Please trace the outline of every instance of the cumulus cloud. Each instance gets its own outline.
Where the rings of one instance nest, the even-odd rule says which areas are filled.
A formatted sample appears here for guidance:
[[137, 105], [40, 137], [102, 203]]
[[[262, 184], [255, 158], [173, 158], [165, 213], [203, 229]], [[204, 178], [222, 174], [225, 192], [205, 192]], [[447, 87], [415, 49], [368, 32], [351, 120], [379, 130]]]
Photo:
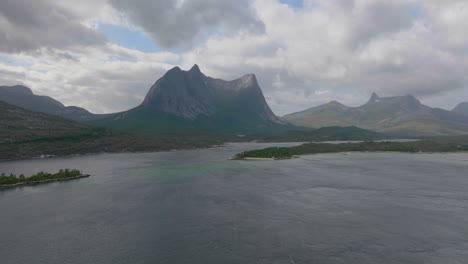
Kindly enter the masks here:
[[74, 14], [68, 10], [46, 0], [26, 0], [22, 1], [12, 0], [2, 0], [0, 3], [0, 51], [11, 53], [36, 50], [42, 48], [63, 48], [72, 46], [91, 45], [95, 45], [104, 43], [105, 39], [104, 35], [97, 31], [82, 24], [80, 19]]
[[[9, 52], [28, 50], [30, 52], [0, 57], [0, 82], [6, 84], [25, 83], [39, 93], [53, 96], [67, 104], [75, 104], [99, 113], [123, 110], [139, 104], [152, 83], [171, 67], [179, 65], [188, 70], [196, 62], [208, 76], [233, 79], [248, 73], [255, 73], [266, 97], [275, 113], [281, 115], [335, 100], [351, 105], [363, 104], [374, 91], [384, 96], [414, 94], [427, 103], [450, 109], [460, 101], [468, 101], [468, 34], [468, 4], [462, 0], [304, 0], [304, 8], [291, 7], [277, 0], [234, 1], [228, 0], [138, 0], [82, 0], [75, 6], [68, 1], [38, 0], [31, 4], [40, 15], [35, 14], [24, 5], [11, 0], [0, 2], [0, 51]], [[161, 47], [175, 48], [184, 47], [183, 52], [176, 53], [163, 51], [152, 53], [144, 53], [106, 42], [92, 25], [102, 22], [117, 24], [143, 30]], [[20, 10], [6, 14], [4, 6]], [[49, 31], [40, 30], [45, 26], [50, 27]], [[52, 18], [43, 18], [47, 14]]]
[[141, 28], [146, 32], [162, 47], [191, 47], [195, 40], [211, 32], [231, 33], [240, 31], [259, 32], [263, 32], [263, 23], [256, 18], [255, 12], [250, 6], [250, 0], [180, 0], [110, 0], [113, 6], [122, 12], [135, 25]]
[[[127, 110], [140, 104], [149, 88], [154, 82], [168, 70], [173, 67], [172, 64], [179, 59], [179, 55], [165, 52], [157, 53], [145, 53], [125, 48], [112, 44], [108, 44], [104, 46], [82, 48], [80, 51], [69, 51], [68, 55], [74, 58], [71, 62], [69, 58], [57, 55], [55, 51], [45, 51], [34, 56], [26, 54], [11, 56], [10, 64], [22, 64], [18, 66], [11, 66], [0, 63], [0, 83], [8, 85], [23, 84], [31, 88], [35, 94], [52, 96], [66, 105], [78, 105], [96, 113], [107, 113]], [[2, 60], [10, 60], [4, 56]]]
[[[273, 105], [277, 113], [282, 114], [324, 103], [328, 100], [340, 100], [351, 105], [364, 104], [371, 91], [390, 96], [411, 93], [429, 102], [441, 102], [433, 98], [453, 93], [461, 89], [467, 89], [466, 71], [468, 66], [466, 34], [459, 34], [467, 26], [463, 1], [451, 1], [445, 5], [437, 1], [372, 1], [366, 0], [344, 1], [312, 1], [305, 3], [306, 9], [297, 10], [276, 1], [257, 0], [254, 5], [261, 20], [265, 23], [266, 33], [262, 35], [247, 34], [221, 38], [212, 37], [203, 46], [183, 54], [186, 64], [197, 62], [211, 72], [229, 77], [241, 70], [257, 73], [265, 93]], [[460, 98], [454, 97], [445, 101], [447, 109]], [[419, 9], [419, 14], [415, 14], [415, 9]], [[278, 86], [278, 77], [282, 82]]]

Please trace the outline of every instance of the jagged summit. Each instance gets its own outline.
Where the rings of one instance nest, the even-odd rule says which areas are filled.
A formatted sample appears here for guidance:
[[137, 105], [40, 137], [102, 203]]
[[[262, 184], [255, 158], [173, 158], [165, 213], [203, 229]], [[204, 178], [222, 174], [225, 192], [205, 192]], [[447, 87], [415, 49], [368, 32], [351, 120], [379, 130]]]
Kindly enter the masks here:
[[[179, 67], [175, 67], [168, 72], [152, 86], [145, 99], [142, 104], [143, 107], [155, 109], [174, 115], [192, 120], [200, 116], [213, 116], [233, 101], [240, 100], [235, 105], [252, 111], [251, 114], [255, 114], [266, 120], [282, 123], [285, 123], [275, 116], [267, 104], [262, 93], [254, 74], [248, 74], [238, 79], [230, 81], [226, 81], [205, 76], [196, 63], [189, 71], [183, 71]], [[238, 111], [239, 109], [231, 111]]]
[[375, 103], [379, 101], [380, 97], [374, 92], [373, 92], [368, 102], [369, 103]]
[[192, 72], [202, 73], [201, 72], [201, 71], [198, 65], [196, 64], [195, 63], [189, 71]]
[[240, 134], [275, 131], [289, 129], [291, 126], [272, 112], [263, 95], [262, 91], [254, 74], [248, 74], [234, 80], [228, 81], [204, 75], [196, 63], [187, 71], [175, 67], [171, 69], [153, 84], [141, 105], [128, 111], [120, 113], [99, 123], [101, 125], [117, 128], [137, 130], [147, 130], [171, 132], [187, 132], [191, 131]]
[[253, 74], [248, 74], [241, 77], [241, 87], [245, 87], [258, 86], [258, 84], [256, 76]]

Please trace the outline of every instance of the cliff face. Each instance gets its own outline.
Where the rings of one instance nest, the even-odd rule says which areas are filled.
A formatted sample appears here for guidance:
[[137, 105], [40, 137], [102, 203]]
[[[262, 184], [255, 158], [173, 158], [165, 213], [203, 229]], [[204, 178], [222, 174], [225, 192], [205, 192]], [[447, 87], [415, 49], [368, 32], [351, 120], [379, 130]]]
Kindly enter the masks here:
[[169, 71], [151, 87], [142, 104], [143, 106], [155, 109], [178, 116], [190, 119], [194, 119], [201, 114], [209, 116], [215, 113], [216, 109], [213, 93], [207, 83], [208, 78], [201, 73], [196, 65], [189, 71], [182, 71], [178, 66]]
[[240, 114], [247, 114], [254, 115], [262, 119], [281, 124], [286, 124], [286, 122], [277, 117], [271, 110], [268, 105], [259, 86], [255, 75], [249, 74], [232, 81], [226, 81], [205, 76], [200, 70], [198, 66], [194, 65], [189, 71], [183, 71], [178, 67], [173, 68], [154, 84], [151, 88], [142, 104], [143, 107], [151, 108], [180, 117], [193, 120], [202, 115], [209, 117], [220, 113], [227, 112], [231, 115]]

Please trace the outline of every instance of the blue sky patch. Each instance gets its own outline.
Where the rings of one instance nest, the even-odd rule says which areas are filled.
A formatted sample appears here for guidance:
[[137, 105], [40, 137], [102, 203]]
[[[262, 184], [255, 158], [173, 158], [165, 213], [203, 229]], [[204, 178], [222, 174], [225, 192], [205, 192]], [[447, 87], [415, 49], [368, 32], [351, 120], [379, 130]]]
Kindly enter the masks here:
[[108, 24], [101, 23], [98, 27], [107, 37], [109, 41], [124, 47], [131, 49], [137, 50], [148, 53], [160, 51], [150, 38], [146, 36], [143, 32], [136, 30], [130, 29], [125, 27]]
[[288, 4], [290, 6], [294, 8], [303, 8], [303, 0], [280, 0], [280, 2], [284, 4]]

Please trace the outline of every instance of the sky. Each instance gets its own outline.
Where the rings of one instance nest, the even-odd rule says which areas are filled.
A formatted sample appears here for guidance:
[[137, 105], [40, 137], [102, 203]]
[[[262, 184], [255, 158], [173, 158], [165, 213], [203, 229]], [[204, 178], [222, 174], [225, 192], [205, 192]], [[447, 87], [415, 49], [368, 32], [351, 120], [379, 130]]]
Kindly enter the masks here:
[[24, 84], [37, 94], [50, 96], [67, 105], [77, 105], [96, 113], [107, 113], [127, 110], [140, 104], [152, 84], [168, 70], [176, 66], [186, 70], [197, 63], [205, 75], [230, 80], [254, 72], [272, 110], [280, 116], [335, 100], [351, 106], [365, 104], [373, 91], [381, 96], [414, 95], [427, 105], [451, 110], [459, 102], [468, 101], [468, 1], [462, 0], [199, 0], [1, 0], [0, 5], [0, 85]]

